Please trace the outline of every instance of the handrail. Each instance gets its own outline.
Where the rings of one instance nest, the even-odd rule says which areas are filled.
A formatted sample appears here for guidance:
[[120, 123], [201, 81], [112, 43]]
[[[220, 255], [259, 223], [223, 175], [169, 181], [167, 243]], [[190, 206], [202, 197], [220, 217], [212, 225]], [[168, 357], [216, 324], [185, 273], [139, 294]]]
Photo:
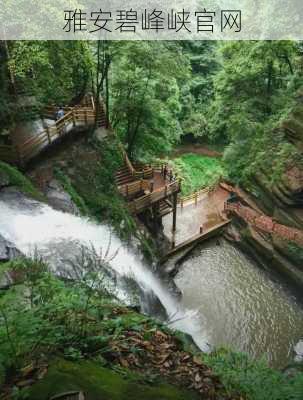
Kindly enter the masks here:
[[[21, 144], [0, 146], [0, 150], [1, 158], [13, 163], [23, 163], [29, 160], [44, 148], [52, 143], [53, 141], [67, 133], [65, 129], [71, 123], [75, 126], [77, 122], [82, 124], [83, 123], [87, 125], [93, 124], [95, 121], [96, 111], [92, 108], [94, 104], [93, 99], [91, 99], [91, 107], [84, 106], [64, 107], [63, 109], [67, 111], [66, 114], [52, 124], [48, 126], [36, 135], [29, 138], [22, 143]], [[47, 106], [46, 109], [49, 113], [53, 111], [55, 107]]]
[[166, 185], [146, 195], [134, 200], [130, 203], [129, 202], [129, 207], [131, 212], [138, 213], [148, 207], [162, 199], [167, 197], [175, 193], [180, 191], [180, 184], [178, 181], [174, 181], [168, 185]]
[[178, 204], [182, 204], [181, 205], [182, 208], [184, 205], [184, 203], [191, 202], [189, 201], [195, 200], [196, 205], [197, 204], [199, 197], [203, 194], [209, 193], [210, 189], [208, 187], [203, 189], [202, 189], [191, 194], [187, 196], [183, 196], [179, 198], [178, 199]]
[[275, 234], [281, 238], [294, 242], [301, 246], [303, 245], [303, 231], [298, 229], [286, 226], [275, 222], [272, 218], [265, 215], [257, 212], [248, 207], [244, 206], [239, 202], [233, 203], [228, 203], [227, 201], [224, 205], [224, 210], [233, 212], [255, 227], [260, 230], [271, 234]]
[[146, 167], [146, 166], [141, 170], [136, 170], [132, 164], [125, 150], [123, 145], [120, 143], [118, 145], [122, 154], [123, 159], [128, 169], [130, 174], [136, 179], [150, 179], [153, 177], [154, 169], [151, 167]]

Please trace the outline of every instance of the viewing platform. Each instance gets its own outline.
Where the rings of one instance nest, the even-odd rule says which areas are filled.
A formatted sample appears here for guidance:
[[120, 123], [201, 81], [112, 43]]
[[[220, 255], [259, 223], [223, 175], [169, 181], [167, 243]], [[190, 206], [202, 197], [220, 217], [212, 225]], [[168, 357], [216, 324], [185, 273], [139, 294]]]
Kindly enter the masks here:
[[165, 166], [145, 165], [138, 163], [132, 163], [129, 158], [122, 145], [120, 149], [123, 155], [124, 165], [117, 171], [115, 179], [118, 190], [125, 199], [131, 214], [138, 215], [147, 210], [151, 211], [154, 218], [161, 218], [169, 213], [173, 212], [173, 231], [176, 227], [177, 197], [181, 190], [181, 183], [176, 178], [171, 171], [168, 171]]

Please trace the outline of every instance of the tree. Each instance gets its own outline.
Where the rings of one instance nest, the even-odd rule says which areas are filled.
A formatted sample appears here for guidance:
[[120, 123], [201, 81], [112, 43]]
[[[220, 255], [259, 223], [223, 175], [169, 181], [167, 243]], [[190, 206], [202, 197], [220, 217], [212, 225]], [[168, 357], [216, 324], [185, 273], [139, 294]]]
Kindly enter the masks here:
[[180, 95], [181, 80], [188, 78], [189, 64], [177, 45], [173, 43], [143, 42], [125, 42], [121, 45], [119, 54], [112, 67], [111, 89], [112, 95], [111, 107], [112, 111], [112, 124], [126, 145], [130, 155], [156, 154], [162, 151], [168, 151], [173, 143], [178, 140], [181, 134], [181, 129], [178, 119], [181, 110]]

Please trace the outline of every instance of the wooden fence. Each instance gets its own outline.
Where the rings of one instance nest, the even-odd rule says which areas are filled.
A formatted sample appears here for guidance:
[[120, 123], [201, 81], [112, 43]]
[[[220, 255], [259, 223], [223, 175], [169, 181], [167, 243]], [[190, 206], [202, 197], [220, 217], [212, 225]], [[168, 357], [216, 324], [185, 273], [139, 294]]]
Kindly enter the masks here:
[[129, 199], [132, 198], [138, 194], [151, 189], [151, 183], [145, 180], [141, 179], [141, 180], [129, 183], [118, 187], [119, 192], [125, 197]]
[[175, 193], [180, 191], [180, 184], [177, 180], [163, 187], [143, 196], [138, 199], [136, 199], [130, 203], [129, 204], [129, 208], [131, 212], [136, 214], [141, 212], [145, 209]]
[[124, 162], [128, 169], [130, 174], [134, 177], [134, 179], [140, 180], [141, 179], [151, 179], [153, 178], [153, 174], [154, 172], [152, 167], [146, 166], [144, 167], [140, 170], [136, 170], [130, 160], [122, 144], [120, 143], [119, 142], [119, 146]]
[[[59, 138], [65, 135], [78, 125], [85, 126], [89, 126], [95, 124], [96, 113], [94, 108], [84, 107], [77, 107], [72, 108], [70, 107], [65, 107], [65, 114], [61, 119], [54, 121], [53, 125], [48, 126], [42, 131], [34, 135], [24, 142], [16, 145], [4, 146], [0, 146], [0, 159], [9, 163], [24, 164], [43, 150]], [[45, 117], [50, 118], [50, 114], [54, 119], [55, 108], [51, 106], [48, 106], [45, 112]]]
[[283, 239], [297, 243], [299, 246], [303, 246], [303, 232], [300, 230], [277, 223], [271, 218], [265, 215], [260, 214], [248, 207], [243, 206], [240, 202], [235, 203], [225, 203], [225, 210], [233, 212], [244, 220], [252, 225], [258, 229], [266, 233], [275, 234]]
[[182, 205], [181, 206], [181, 208], [183, 208], [185, 204], [190, 202], [194, 201], [195, 205], [197, 205], [200, 196], [201, 196], [204, 194], [209, 193], [209, 188], [206, 188], [199, 191], [194, 192], [194, 193], [187, 196], [179, 197], [178, 200], [178, 204]]

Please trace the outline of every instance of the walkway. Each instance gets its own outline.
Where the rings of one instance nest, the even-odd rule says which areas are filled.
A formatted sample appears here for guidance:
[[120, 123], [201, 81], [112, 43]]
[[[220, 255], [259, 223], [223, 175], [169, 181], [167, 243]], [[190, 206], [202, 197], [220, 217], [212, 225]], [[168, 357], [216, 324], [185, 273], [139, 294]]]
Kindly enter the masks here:
[[[61, 119], [55, 121], [55, 114], [57, 107], [53, 106], [49, 106], [45, 111], [43, 119], [28, 123], [21, 124], [10, 134], [11, 138], [12, 144], [7, 146], [0, 146], [0, 159], [7, 162], [23, 165], [57, 140], [79, 127], [94, 126], [96, 119], [96, 109], [92, 96], [89, 101], [85, 98], [85, 102], [73, 107], [63, 107], [64, 115]], [[98, 109], [98, 126], [105, 126], [105, 116], [102, 105]]]
[[163, 218], [164, 233], [169, 240], [175, 243], [175, 246], [179, 246], [181, 243], [186, 242], [200, 234], [200, 227], [203, 226], [203, 233], [205, 233], [217, 226], [221, 225], [224, 221], [224, 205], [229, 196], [229, 192], [219, 186], [214, 192], [206, 192], [200, 196], [197, 202], [193, 201], [185, 202], [182, 208], [179, 203], [177, 214], [177, 231], [173, 236], [171, 229], [171, 217], [167, 216]]
[[260, 213], [248, 207], [244, 206], [239, 202], [232, 204], [226, 204], [225, 209], [229, 212], [238, 216], [251, 225], [263, 232], [271, 234], [275, 234], [281, 238], [287, 241], [291, 241], [299, 245], [299, 246], [303, 246], [303, 231], [277, 223], [270, 217]]

